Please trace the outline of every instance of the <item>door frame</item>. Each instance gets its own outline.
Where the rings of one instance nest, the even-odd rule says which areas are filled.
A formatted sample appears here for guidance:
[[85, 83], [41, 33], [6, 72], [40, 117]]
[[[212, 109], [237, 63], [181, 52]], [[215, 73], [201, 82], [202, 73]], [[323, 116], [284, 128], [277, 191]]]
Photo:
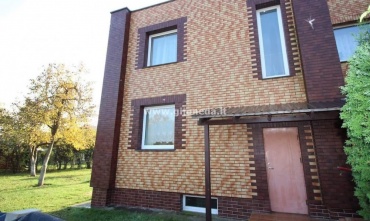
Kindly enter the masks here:
[[[279, 128], [294, 127], [298, 128], [298, 132], [301, 155], [303, 167], [303, 172], [306, 189], [307, 200], [308, 208], [308, 214], [311, 214], [310, 202], [317, 201], [314, 197], [318, 197], [322, 198], [321, 186], [313, 186], [314, 181], [319, 183], [320, 177], [319, 170], [316, 160], [308, 157], [312, 154], [307, 151], [315, 146], [309, 147], [308, 143], [312, 143], [314, 146], [314, 140], [312, 130], [311, 134], [307, 134], [306, 130], [310, 129], [311, 126], [310, 121], [303, 121], [301, 122], [288, 122], [270, 123], [250, 124], [247, 126], [251, 127], [253, 140], [253, 145], [255, 162], [256, 172], [259, 174], [255, 177], [257, 185], [257, 194], [256, 199], [260, 199], [268, 202], [269, 209], [271, 212], [271, 203], [269, 194], [266, 162], [264, 138], [263, 137], [263, 128]], [[317, 158], [316, 150], [313, 154]], [[313, 162], [317, 164], [311, 165], [309, 164]], [[312, 172], [311, 169], [315, 169], [316, 172]], [[318, 179], [314, 179], [315, 176]], [[307, 137], [311, 136], [311, 138]]]

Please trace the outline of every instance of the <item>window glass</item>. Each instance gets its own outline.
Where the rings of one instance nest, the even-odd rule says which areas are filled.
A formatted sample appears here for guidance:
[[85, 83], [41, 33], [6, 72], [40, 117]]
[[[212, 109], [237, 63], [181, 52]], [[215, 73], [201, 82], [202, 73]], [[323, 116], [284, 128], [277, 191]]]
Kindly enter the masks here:
[[[205, 208], [205, 198], [201, 197], [203, 198], [197, 197], [193, 197], [187, 196], [185, 202], [186, 206], [190, 206], [195, 207]], [[213, 209], [217, 209], [217, 199], [211, 199], [211, 208]]]
[[282, 28], [281, 18], [280, 11], [278, 7], [274, 7], [269, 9], [262, 9], [258, 11], [258, 19], [259, 37], [261, 57], [262, 68], [263, 76], [267, 78], [272, 77], [288, 75], [287, 59], [286, 54], [284, 34]]
[[[205, 197], [199, 196], [192, 196], [184, 195], [183, 198], [183, 209], [184, 211], [188, 211], [204, 213], [206, 212], [205, 209]], [[216, 198], [211, 198], [211, 213], [214, 214], [218, 214], [218, 199]]]
[[357, 47], [358, 43], [356, 39], [357, 36], [363, 28], [368, 28], [370, 26], [368, 25], [362, 27], [356, 26], [354, 26], [336, 29], [334, 31], [335, 38], [338, 51], [340, 59], [340, 61], [347, 61], [354, 53]]
[[154, 35], [150, 37], [150, 61], [149, 66], [157, 65], [162, 64], [174, 62], [178, 61], [177, 60], [177, 33], [175, 32], [176, 33], [163, 34], [159, 35]]
[[143, 148], [151, 149], [174, 148], [174, 137], [175, 115], [175, 108], [173, 104], [169, 106], [164, 106], [150, 107], [144, 108], [143, 143]]

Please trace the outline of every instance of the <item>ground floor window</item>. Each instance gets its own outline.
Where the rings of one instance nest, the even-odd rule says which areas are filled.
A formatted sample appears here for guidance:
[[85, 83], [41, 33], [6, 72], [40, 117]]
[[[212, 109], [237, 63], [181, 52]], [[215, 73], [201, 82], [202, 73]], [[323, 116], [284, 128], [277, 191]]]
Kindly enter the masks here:
[[[185, 211], [189, 211], [196, 212], [205, 213], [205, 197], [200, 196], [196, 196], [184, 195], [183, 198], [183, 210]], [[211, 203], [211, 210], [212, 214], [218, 214], [218, 202], [217, 198], [212, 198]]]

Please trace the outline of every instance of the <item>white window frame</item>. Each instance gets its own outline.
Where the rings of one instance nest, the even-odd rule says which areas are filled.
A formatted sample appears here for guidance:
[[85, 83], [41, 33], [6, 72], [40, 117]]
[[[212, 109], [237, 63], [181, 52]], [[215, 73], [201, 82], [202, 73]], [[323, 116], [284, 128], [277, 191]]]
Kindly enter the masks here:
[[[192, 212], [205, 213], [206, 211], [206, 209], [204, 208], [190, 206], [186, 206], [186, 197], [201, 198], [205, 199], [206, 198], [201, 196], [187, 195], [183, 195], [183, 211], [188, 211]], [[211, 213], [215, 215], [218, 215], [218, 198], [211, 198], [217, 200], [217, 209], [211, 209]]]
[[[289, 65], [288, 64], [287, 51], [286, 47], [284, 30], [282, 20], [281, 10], [279, 5], [270, 7], [260, 9], [256, 11], [257, 15], [257, 22], [259, 41], [260, 50], [260, 54], [262, 70], [262, 75], [264, 79], [271, 78], [281, 77], [290, 75]], [[278, 23], [279, 27], [280, 37], [282, 49], [284, 68], [285, 75], [267, 76], [266, 73], [266, 67], [264, 53], [263, 37], [261, 25], [261, 17], [260, 13], [268, 11], [276, 9], [277, 11]]]
[[[154, 109], [169, 108], [175, 108], [175, 105], [158, 105], [160, 106], [156, 106], [144, 107], [143, 119], [142, 138], [142, 144], [141, 149], [152, 149], [169, 150], [174, 149], [174, 144], [172, 145], [145, 145], [146, 121], [146, 110]], [[174, 121], [176, 119], [176, 115], [175, 117]], [[175, 124], [174, 126], [174, 131], [175, 129]], [[175, 138], [174, 136], [174, 140], [175, 142]]]
[[[159, 36], [163, 36], [175, 33], [177, 33], [177, 29], [172, 30], [168, 31], [155, 34], [150, 35], [149, 38], [148, 49], [147, 64], [148, 68], [150, 66], [154, 66], [151, 63], [151, 58], [152, 54], [151, 56], [152, 48], [152, 38], [158, 37]], [[167, 64], [168, 63], [164, 63], [162, 64]], [[161, 64], [157, 64], [160, 65], [161, 65]]]
[[[359, 24], [355, 23], [353, 24], [343, 25], [337, 26], [333, 28], [333, 32], [335, 41], [337, 44], [337, 39], [335, 37], [335, 30], [349, 28], [356, 26], [360, 28], [362, 25], [366, 25], [370, 27], [370, 23]], [[348, 58], [347, 60], [340, 60], [340, 62], [342, 63], [346, 63], [348, 62]], [[339, 57], [339, 52], [337, 47], [337, 52]], [[353, 53], [352, 56], [354, 55]], [[338, 58], [340, 59], [340, 57]], [[358, 48], [358, 45], [357, 46]]]

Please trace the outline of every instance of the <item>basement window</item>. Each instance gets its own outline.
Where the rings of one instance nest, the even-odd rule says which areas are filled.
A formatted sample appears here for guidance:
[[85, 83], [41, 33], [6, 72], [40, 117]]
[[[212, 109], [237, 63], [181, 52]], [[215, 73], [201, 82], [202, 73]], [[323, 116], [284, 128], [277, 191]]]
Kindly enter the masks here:
[[[189, 211], [194, 212], [205, 213], [205, 197], [200, 196], [196, 196], [184, 195], [183, 198], [183, 211]], [[212, 198], [211, 201], [211, 213], [217, 215], [218, 213], [218, 199], [216, 198]]]

